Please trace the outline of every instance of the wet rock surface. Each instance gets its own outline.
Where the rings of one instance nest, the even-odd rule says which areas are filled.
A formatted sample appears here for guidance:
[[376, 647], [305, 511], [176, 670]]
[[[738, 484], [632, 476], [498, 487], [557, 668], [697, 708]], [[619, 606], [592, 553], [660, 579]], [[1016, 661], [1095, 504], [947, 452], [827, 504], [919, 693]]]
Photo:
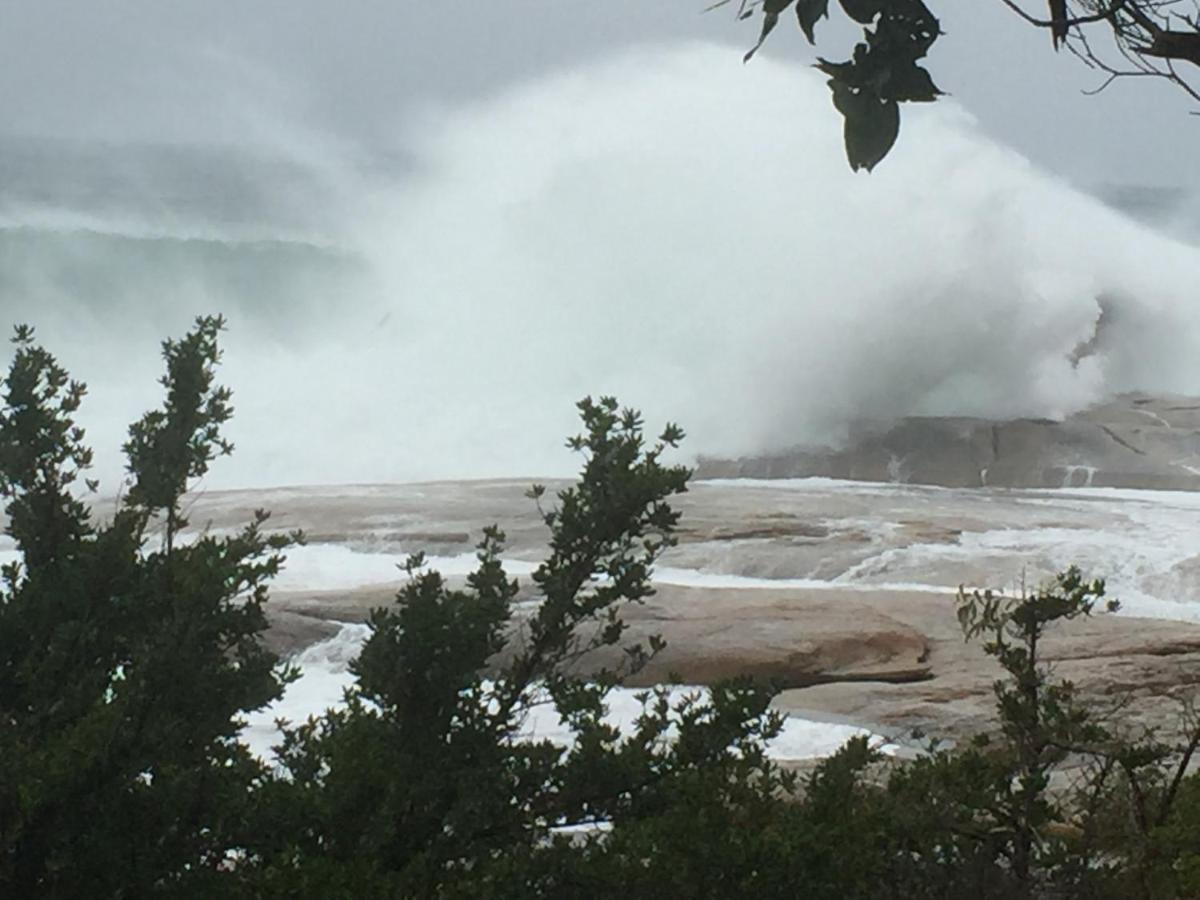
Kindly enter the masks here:
[[1000, 422], [966, 417], [912, 417], [889, 423], [863, 423], [850, 434], [845, 447], [805, 449], [731, 460], [703, 459], [699, 466], [699, 477], [784, 478], [818, 476], [853, 480], [940, 485], [954, 487], [1075, 487], [1086, 486], [1173, 490], [1200, 490], [1200, 398], [1133, 395], [1122, 396], [1061, 420], [1021, 419]]
[[[667, 642], [666, 648], [626, 683], [641, 686], [668, 681], [707, 685], [720, 679], [746, 675], [790, 689], [831, 682], [911, 682], [931, 678], [928, 640], [920, 631], [884, 611], [832, 592], [764, 589], [704, 588], [663, 585], [647, 604], [629, 607], [624, 617], [628, 626], [625, 643], [646, 642], [651, 635], [660, 634]], [[616, 650], [583, 658], [583, 668], [620, 665], [622, 652]]]
[[[630, 642], [661, 633], [668, 646], [631, 684], [671, 680], [698, 685], [741, 673], [773, 680], [784, 687], [776, 705], [797, 715], [858, 723], [901, 738], [912, 728], [955, 739], [994, 726], [992, 683], [999, 671], [977, 646], [964, 643], [954, 614], [957, 585], [1019, 589], [1077, 561], [1091, 574], [1108, 577], [1111, 592], [1127, 603], [1124, 612], [1067, 624], [1048, 636], [1044, 648], [1058, 675], [1072, 679], [1099, 709], [1123, 702], [1122, 720], [1130, 724], [1173, 725], [1200, 672], [1200, 560], [1189, 534], [1200, 534], [1200, 496], [1187, 494], [946, 488], [817, 482], [696, 482], [678, 504], [682, 512], [680, 544], [662, 559], [656, 596], [626, 610]], [[330, 635], [339, 622], [364, 621], [372, 608], [390, 603], [405, 576], [398, 566], [409, 552], [424, 551], [455, 583], [470, 569], [470, 551], [483, 526], [495, 522], [509, 534], [507, 557], [521, 581], [524, 614], [529, 611], [529, 569], [544, 554], [546, 531], [520, 480], [218, 493], [199, 497], [190, 514], [196, 527], [234, 528], [259, 506], [273, 510], [273, 527], [306, 529], [311, 545], [296, 550], [269, 602], [272, 646], [289, 653]], [[615, 656], [595, 656], [580, 663], [584, 668], [614, 663]]]

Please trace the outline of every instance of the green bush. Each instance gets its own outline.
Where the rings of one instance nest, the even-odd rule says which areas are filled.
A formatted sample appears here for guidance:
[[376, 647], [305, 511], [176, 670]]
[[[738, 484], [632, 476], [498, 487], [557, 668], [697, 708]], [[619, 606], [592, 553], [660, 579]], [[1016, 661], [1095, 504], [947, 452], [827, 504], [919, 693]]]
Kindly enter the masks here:
[[212, 384], [221, 319], [201, 319], [187, 338], [164, 343], [166, 404], [133, 425], [127, 446], [129, 490], [109, 521], [99, 523], [73, 489], [92, 459], [73, 417], [86, 391], [19, 328], [0, 412], [0, 491], [7, 502], [8, 530], [23, 560], [4, 569], [0, 614], [0, 893], [13, 897], [172, 894], [217, 875], [228, 847], [241, 843], [252, 786], [265, 770], [237, 740], [241, 713], [260, 707], [279, 695], [287, 674], [257, 640], [264, 628], [265, 581], [276, 572], [288, 538], [263, 534], [264, 513], [238, 534], [176, 545], [187, 480], [203, 475], [214, 454], [230, 450], [219, 434], [229, 414], [228, 393]]
[[[228, 446], [221, 431], [231, 412], [230, 392], [214, 384], [221, 319], [202, 318], [185, 338], [163, 344], [165, 403], [129, 429], [127, 492], [105, 521], [77, 494], [92, 458], [74, 418], [86, 391], [20, 328], [0, 410], [0, 491], [21, 562], [5, 567], [0, 592], [0, 897], [369, 897], [373, 896], [827, 898], [1187, 897], [1200, 895], [1200, 782], [1189, 773], [1200, 731], [1188, 718], [1182, 747], [1103, 724], [1040, 660], [1040, 639], [1056, 623], [1092, 613], [1105, 588], [1071, 569], [1029, 595], [959, 594], [962, 631], [1001, 663], [995, 734], [956, 749], [931, 745], [912, 762], [886, 761], [863, 738], [852, 741], [801, 779], [770, 762], [765, 747], [782, 725], [767, 687], [737, 680], [675, 702], [665, 689], [648, 691], [633, 733], [622, 734], [603, 720], [609, 691], [661, 649], [661, 639], [628, 643], [620, 611], [652, 594], [652, 566], [675, 539], [674, 496], [686, 490], [689, 470], [662, 460], [684, 435], [673, 425], [647, 443], [640, 416], [609, 398], [579, 403], [583, 432], [568, 443], [584, 459], [579, 480], [550, 500], [539, 485], [529, 491], [548, 530], [548, 554], [531, 578], [536, 611], [517, 613], [518, 583], [503, 570], [504, 534], [484, 528], [475, 571], [459, 589], [411, 558], [409, 580], [390, 607], [374, 611], [345, 705], [281, 731], [277, 766], [266, 767], [237, 740], [244, 714], [276, 699], [294, 672], [262, 648], [267, 583], [298, 534], [268, 533], [263, 512], [236, 535], [182, 537], [184, 492]], [[567, 747], [522, 735], [526, 716], [538, 704], [551, 704], [573, 735]], [[575, 663], [600, 648], [620, 648], [621, 666], [582, 678]]]

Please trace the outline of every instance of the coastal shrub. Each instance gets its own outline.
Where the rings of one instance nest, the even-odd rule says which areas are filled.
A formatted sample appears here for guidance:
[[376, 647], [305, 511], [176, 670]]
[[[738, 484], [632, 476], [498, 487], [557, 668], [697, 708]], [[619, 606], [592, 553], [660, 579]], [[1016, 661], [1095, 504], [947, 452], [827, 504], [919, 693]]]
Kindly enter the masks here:
[[[187, 532], [185, 493], [230, 446], [223, 436], [232, 396], [215, 383], [222, 319], [202, 317], [183, 339], [163, 343], [165, 402], [129, 428], [126, 490], [104, 518], [84, 499], [91, 454], [74, 419], [86, 392], [24, 328], [18, 329], [0, 408], [0, 485], [14, 554], [0, 584], [0, 897], [681, 897], [830, 898], [1191, 897], [1200, 895], [1200, 781], [1190, 773], [1200, 730], [1189, 708], [1181, 714], [1181, 741], [1137, 731], [1088, 705], [1044, 661], [1045, 632], [1104, 603], [1104, 585], [1070, 568], [1042, 587], [1018, 596], [960, 592], [957, 609], [964, 636], [999, 662], [995, 729], [958, 747], [930, 743], [911, 760], [888, 759], [861, 737], [801, 775], [772, 763], [765, 747], [782, 725], [768, 686], [735, 679], [681, 700], [664, 689], [647, 690], [633, 731], [622, 732], [604, 719], [609, 691], [661, 650], [662, 640], [628, 641], [621, 610], [651, 595], [653, 565], [676, 540], [674, 497], [686, 490], [690, 470], [666, 461], [684, 434], [672, 424], [648, 441], [640, 415], [609, 398], [579, 402], [582, 431], [568, 443], [583, 459], [578, 481], [551, 497], [536, 484], [529, 492], [547, 530], [547, 556], [524, 587], [503, 570], [504, 534], [484, 528], [476, 568], [463, 585], [452, 584], [415, 556], [393, 605], [375, 611], [343, 705], [281, 730], [276, 762], [268, 767], [238, 742], [244, 714], [270, 703], [296, 673], [264, 649], [266, 586], [299, 534], [273, 533], [263, 512], [234, 535]], [[566, 746], [526, 734], [530, 713], [552, 708], [572, 736]], [[600, 650], [621, 661], [600, 672], [579, 662]]]
[[[605, 722], [607, 691], [659, 650], [662, 642], [625, 643], [621, 607], [650, 595], [653, 562], [673, 543], [678, 514], [668, 501], [687, 487], [688, 469], [661, 461], [683, 433], [669, 424], [656, 441], [647, 444], [639, 414], [606, 397], [579, 403], [583, 431], [568, 444], [584, 458], [580, 478], [547, 505], [543, 487], [530, 490], [548, 531], [548, 555], [531, 577], [534, 610], [517, 619], [514, 604], [520, 586], [502, 570], [503, 533], [487, 528], [478, 549], [479, 566], [462, 588], [450, 587], [438, 573], [423, 570], [420, 556], [409, 560], [410, 579], [392, 607], [375, 611], [345, 706], [287, 731], [281, 746], [282, 774], [263, 790], [272, 821], [295, 822], [279, 843], [248, 848], [270, 891], [372, 892], [399, 895], [523, 896], [593, 894], [631, 883], [621, 866], [624, 833], [636, 833], [636, 869], [650, 856], [653, 875], [663, 887], [671, 839], [683, 822], [690, 837], [703, 822], [709, 850], [723, 848], [741, 818], [775, 808], [791, 781], [765, 757], [764, 742], [778, 731], [780, 719], [766, 710], [770, 693], [742, 681], [713, 686], [709, 697], [671, 702], [665, 691], [650, 692], [632, 735]], [[521, 738], [531, 708], [550, 703], [572, 734], [569, 747]], [[737, 875], [726, 854], [700, 854], [691, 843], [687, 855], [704, 866], [706, 884], [718, 893]], [[576, 673], [578, 659], [604, 647], [620, 647], [623, 664], [584, 676]]]
[[222, 320], [203, 317], [183, 339], [163, 343], [165, 404], [131, 426], [127, 445], [128, 489], [107, 520], [99, 521], [75, 488], [97, 489], [84, 479], [92, 457], [74, 417], [86, 392], [25, 329], [18, 327], [0, 409], [0, 490], [17, 559], [4, 567], [0, 598], [0, 896], [26, 898], [179, 895], [219, 877], [227, 848], [240, 842], [252, 785], [265, 771], [237, 740], [241, 715], [278, 697], [288, 674], [258, 640], [265, 626], [265, 581], [276, 572], [289, 537], [264, 533], [265, 513], [231, 536], [204, 535], [183, 546], [176, 539], [185, 522], [180, 503], [190, 482], [204, 475], [214, 456], [231, 451], [221, 432], [230, 412], [228, 391], [213, 384]]
[[[578, 485], [558, 493], [549, 509], [542, 487], [530, 490], [548, 530], [549, 555], [531, 578], [540, 601], [513, 641], [515, 582], [502, 571], [503, 534], [485, 528], [477, 570], [459, 590], [411, 559], [411, 579], [391, 608], [375, 611], [346, 706], [283, 732], [279, 770], [271, 771], [237, 740], [244, 714], [274, 700], [294, 673], [263, 648], [265, 585], [298, 535], [268, 533], [263, 512], [236, 535], [188, 535], [182, 497], [216, 457], [232, 451], [222, 429], [231, 414], [231, 394], [215, 384], [221, 318], [201, 318], [184, 338], [163, 344], [165, 403], [129, 428], [125, 494], [103, 521], [79, 493], [98, 489], [86, 476], [92, 456], [74, 419], [87, 391], [20, 327], [0, 409], [0, 483], [15, 560], [5, 567], [0, 618], [0, 892], [5, 896], [344, 896], [559, 892], [575, 864], [555, 865], [590, 843], [572, 829], [645, 821], [701, 802], [711, 818], [734, 803], [773, 802], [788, 782], [764, 756], [763, 744], [779, 727], [766, 691], [745, 682], [714, 686], [710, 697], [671, 702], [665, 691], [649, 692], [635, 734], [624, 737], [603, 720], [607, 690], [661, 649], [660, 641], [625, 645], [619, 607], [649, 595], [652, 564], [672, 542], [678, 515], [666, 501], [684, 489], [690, 471], [660, 460], [684, 435], [673, 425], [647, 446], [640, 416], [608, 398], [580, 402], [584, 432], [569, 443], [585, 460]], [[575, 736], [570, 748], [518, 739], [530, 708], [552, 703]], [[622, 664], [584, 679], [572, 673], [579, 656], [602, 647], [622, 647]], [[485, 678], [487, 662], [503, 649], [508, 662]]]

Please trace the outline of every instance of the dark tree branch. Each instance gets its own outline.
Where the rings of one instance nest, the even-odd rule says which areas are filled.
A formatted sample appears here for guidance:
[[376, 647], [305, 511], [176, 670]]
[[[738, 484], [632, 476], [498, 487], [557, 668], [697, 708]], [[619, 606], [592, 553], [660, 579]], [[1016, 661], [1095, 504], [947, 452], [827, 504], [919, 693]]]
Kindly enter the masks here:
[[[1075, 0], [1065, 7], [1052, 6], [1052, 12], [1061, 13], [1045, 20], [1031, 14], [1015, 0], [1000, 1], [1026, 22], [1036, 27], [1051, 29], [1071, 53], [1091, 68], [1103, 73], [1105, 77], [1097, 87], [1083, 91], [1089, 95], [1100, 93], [1116, 81], [1132, 77], [1156, 77], [1173, 84], [1193, 100], [1200, 104], [1200, 91], [1177, 68], [1178, 62], [1187, 62], [1200, 67], [1200, 16], [1187, 16], [1175, 10], [1182, 0], [1114, 0], [1105, 4], [1099, 0]], [[1084, 26], [1106, 22], [1113, 41], [1113, 49], [1122, 61], [1114, 63], [1094, 47]]]
[[1193, 757], [1200, 747], [1200, 725], [1193, 724], [1188, 742], [1173, 774], [1172, 780], [1165, 793], [1157, 818], [1156, 824], [1162, 826], [1167, 820], [1176, 795]]
[[1013, 0], [1002, 0], [1000, 1], [1028, 23], [1037, 27], [1046, 28], [1070, 28], [1110, 20], [1126, 5], [1126, 0], [1115, 0], [1111, 7], [1098, 13], [1062, 19], [1055, 18], [1047, 20], [1039, 19], [1027, 12]]

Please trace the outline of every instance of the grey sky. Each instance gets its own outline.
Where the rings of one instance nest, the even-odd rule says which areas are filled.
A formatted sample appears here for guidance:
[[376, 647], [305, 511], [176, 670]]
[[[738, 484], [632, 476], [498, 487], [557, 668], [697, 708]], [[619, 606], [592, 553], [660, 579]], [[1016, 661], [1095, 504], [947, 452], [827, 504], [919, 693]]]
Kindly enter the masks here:
[[[264, 111], [352, 143], [382, 145], [410, 107], [479, 95], [554, 67], [569, 66], [636, 42], [697, 38], [727, 42], [733, 54], [752, 44], [756, 23], [737, 23], [728, 9], [700, 15], [704, 0], [463, 0], [453, 3], [407, 0], [96, 0], [0, 0], [0, 132], [97, 139], [236, 142], [253, 136], [254, 122]], [[978, 117], [986, 131], [1030, 156], [1038, 163], [1080, 183], [1200, 184], [1194, 161], [1200, 126], [1183, 97], [1164, 83], [1120, 82], [1096, 98], [1079, 94], [1099, 81], [1069, 54], [1053, 54], [1049, 37], [1022, 24], [996, 0], [943, 0], [931, 4], [946, 32], [929, 64], [938, 83]], [[790, 22], [772, 38], [767, 53], [807, 63], [814, 55]], [[826, 27], [819, 50], [832, 58], [844, 55], [847, 33]], [[812, 127], [839, 128], [834, 110]]]

